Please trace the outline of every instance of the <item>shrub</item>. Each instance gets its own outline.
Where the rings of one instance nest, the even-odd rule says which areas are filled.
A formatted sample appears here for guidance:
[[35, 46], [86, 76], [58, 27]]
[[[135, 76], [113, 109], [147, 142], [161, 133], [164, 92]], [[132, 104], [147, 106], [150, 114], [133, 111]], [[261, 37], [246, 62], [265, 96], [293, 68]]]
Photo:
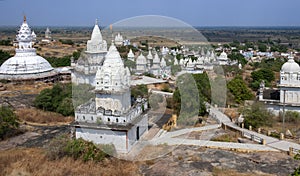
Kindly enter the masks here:
[[36, 107], [43, 110], [51, 111], [60, 113], [65, 116], [74, 115], [74, 111], [72, 99], [72, 85], [70, 84], [55, 84], [52, 89], [45, 89], [42, 91], [40, 93], [35, 99], [34, 102], [35, 107]]
[[253, 106], [247, 107], [245, 108], [243, 112], [245, 121], [245, 126], [248, 127], [250, 125], [255, 128], [261, 127], [264, 126], [272, 126], [274, 119], [272, 118], [272, 114], [266, 109], [263, 103], [257, 102], [252, 105]]
[[78, 139], [70, 139], [67, 135], [63, 135], [53, 139], [46, 147], [46, 155], [50, 160], [54, 160], [59, 159], [63, 157], [71, 157], [75, 159], [80, 159], [86, 162], [87, 161], [93, 161], [97, 162], [101, 161], [105, 158], [115, 154], [115, 150], [113, 146], [114, 145], [101, 145], [97, 146], [93, 143], [88, 141], [83, 140], [82, 138]]
[[0, 139], [4, 139], [5, 137], [13, 135], [13, 134], [17, 129], [19, 125], [18, 121], [17, 123], [17, 118], [13, 111], [8, 107], [4, 106], [1, 106], [0, 109]]
[[243, 80], [242, 77], [238, 76], [233, 79], [227, 84], [228, 90], [234, 95], [234, 99], [237, 103], [241, 103], [245, 101], [245, 100], [249, 100], [253, 98], [253, 95]]

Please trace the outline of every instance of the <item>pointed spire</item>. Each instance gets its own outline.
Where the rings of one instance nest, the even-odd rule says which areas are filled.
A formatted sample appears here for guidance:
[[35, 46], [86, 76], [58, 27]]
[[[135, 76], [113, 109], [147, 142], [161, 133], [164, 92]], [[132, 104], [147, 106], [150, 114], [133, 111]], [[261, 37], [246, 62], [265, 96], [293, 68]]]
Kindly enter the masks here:
[[24, 15], [23, 20], [25, 23], [26, 21], [26, 15]]
[[294, 58], [292, 53], [291, 51], [288, 57], [288, 60], [294, 60]]
[[95, 20], [95, 25], [98, 25], [98, 19]]

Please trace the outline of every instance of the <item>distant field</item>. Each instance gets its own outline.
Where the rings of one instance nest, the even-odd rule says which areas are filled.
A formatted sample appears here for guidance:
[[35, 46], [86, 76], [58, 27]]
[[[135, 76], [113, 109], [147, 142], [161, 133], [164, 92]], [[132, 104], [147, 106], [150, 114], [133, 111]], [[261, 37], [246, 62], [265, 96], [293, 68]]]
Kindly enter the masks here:
[[[137, 36], [153, 36], [165, 38], [172, 40], [176, 43], [185, 44], [209, 44], [224, 43], [231, 42], [236, 40], [241, 42], [248, 41], [260, 41], [258, 40], [267, 41], [265, 40], [278, 41], [284, 45], [288, 45], [293, 48], [300, 48], [300, 27], [197, 27], [193, 28], [188, 28], [184, 29], [178, 28], [167, 28], [169, 29], [158, 28], [126, 29], [114, 30], [113, 33], [115, 36], [119, 31], [125, 39], [130, 39], [134, 40]], [[89, 27], [50, 27], [53, 39], [57, 41], [60, 40], [71, 40], [74, 42], [73, 49], [82, 48], [90, 38], [93, 26]], [[18, 27], [0, 27], [0, 40], [14, 40]], [[42, 39], [44, 35], [45, 27], [33, 27], [31, 28], [35, 31], [38, 41]], [[112, 34], [109, 29], [105, 28], [102, 31], [103, 38], [109, 43], [112, 41]], [[65, 51], [69, 50], [70, 52], [74, 50], [63, 47]], [[7, 50], [7, 47], [0, 48], [1, 49]]]

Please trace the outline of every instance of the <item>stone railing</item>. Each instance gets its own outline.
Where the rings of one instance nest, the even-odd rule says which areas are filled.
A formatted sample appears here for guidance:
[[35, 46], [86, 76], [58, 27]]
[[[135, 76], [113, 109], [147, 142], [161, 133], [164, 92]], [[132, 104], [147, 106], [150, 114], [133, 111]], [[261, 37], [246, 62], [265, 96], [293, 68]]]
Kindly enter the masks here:
[[266, 143], [265, 139], [262, 138], [253, 134], [243, 131], [241, 131], [241, 136], [252, 140], [252, 141], [257, 142], [260, 144], [265, 145]]
[[293, 155], [299, 154], [300, 150], [292, 147], [289, 147], [289, 153], [287, 153], [291, 156], [295, 156]]

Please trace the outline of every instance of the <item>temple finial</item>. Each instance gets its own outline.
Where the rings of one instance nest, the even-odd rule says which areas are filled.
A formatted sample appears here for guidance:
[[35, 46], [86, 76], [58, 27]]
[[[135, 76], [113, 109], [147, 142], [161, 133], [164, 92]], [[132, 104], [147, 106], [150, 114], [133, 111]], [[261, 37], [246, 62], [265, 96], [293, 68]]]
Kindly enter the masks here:
[[26, 21], [26, 15], [24, 15], [23, 20], [25, 23]]
[[95, 20], [95, 25], [98, 25], [98, 19]]

